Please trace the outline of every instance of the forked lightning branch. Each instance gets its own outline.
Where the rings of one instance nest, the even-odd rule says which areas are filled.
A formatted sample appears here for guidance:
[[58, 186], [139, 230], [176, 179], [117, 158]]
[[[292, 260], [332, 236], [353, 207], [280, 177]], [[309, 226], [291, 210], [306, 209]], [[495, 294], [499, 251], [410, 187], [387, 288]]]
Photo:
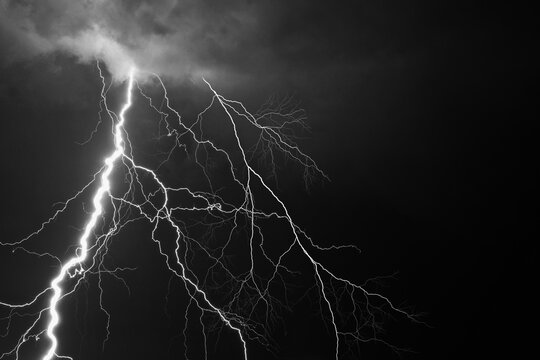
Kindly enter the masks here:
[[[335, 358], [355, 344], [376, 341], [399, 351], [381, 336], [381, 319], [387, 314], [417, 322], [415, 317], [393, 305], [387, 297], [370, 290], [370, 281], [360, 284], [349, 280], [318, 259], [323, 252], [357, 252], [355, 245], [321, 246], [295, 223], [285, 203], [280, 199], [272, 181], [279, 175], [276, 163], [280, 157], [291, 160], [302, 169], [306, 183], [315, 177], [327, 178], [311, 157], [302, 151], [295, 140], [297, 131], [305, 128], [305, 114], [289, 98], [269, 100], [259, 111], [251, 113], [241, 102], [224, 98], [203, 78], [211, 94], [210, 104], [189, 124], [185, 123], [177, 110], [173, 108], [163, 81], [157, 74], [150, 74], [162, 93], [159, 100], [144, 91], [144, 84], [138, 82], [138, 69], [131, 68], [125, 87], [125, 98], [118, 115], [108, 105], [109, 85], [98, 62], [97, 66], [101, 80], [101, 114], [112, 123], [113, 151], [106, 158], [91, 182], [81, 189], [35, 231], [23, 239], [0, 242], [1, 246], [23, 251], [30, 255], [49, 258], [59, 264], [56, 276], [31, 298], [19, 303], [0, 298], [0, 310], [8, 312], [0, 320], [4, 337], [12, 342], [6, 349], [0, 349], [0, 359], [17, 359], [30, 341], [44, 342], [47, 351], [37, 357], [43, 360], [64, 358], [74, 359], [76, 355], [59, 353], [63, 339], [57, 331], [63, 317], [58, 305], [66, 298], [75, 294], [90, 277], [97, 276], [101, 312], [105, 315], [103, 346], [115, 339], [110, 324], [115, 314], [109, 312], [104, 296], [107, 290], [101, 280], [104, 275], [124, 281], [117, 273], [127, 269], [105, 267], [110, 243], [130, 224], [141, 220], [151, 225], [152, 230], [149, 234], [170, 273], [182, 284], [189, 301], [185, 320], [196, 309], [204, 343], [198, 351], [206, 359], [211, 358], [208, 341], [210, 332], [220, 329], [235, 334], [244, 359], [250, 359], [250, 344], [257, 342], [271, 351], [279, 352], [279, 345], [273, 340], [272, 331], [281, 311], [292, 308], [287, 296], [288, 280], [298, 274], [288, 263], [299, 255], [310, 265], [313, 282], [309, 294], [320, 307], [321, 319], [326, 325], [335, 348]], [[75, 250], [64, 263], [53, 253], [32, 251], [30, 244], [79, 198], [95, 187], [89, 213]], [[170, 143], [159, 166], [153, 168], [141, 165], [135, 158], [133, 146], [126, 128], [136, 93], [159, 118], [160, 138]], [[191, 160], [201, 172], [205, 190], [167, 184], [160, 172], [163, 165], [174, 160], [176, 152], [189, 152]], [[211, 109], [218, 109], [232, 136], [227, 145], [209, 137], [203, 123]], [[245, 271], [234, 270], [227, 258], [227, 251], [238, 248], [238, 244], [248, 244], [241, 250], [249, 261]], [[230, 181], [227, 188], [217, 185], [211, 165], [217, 161], [223, 163]], [[264, 235], [269, 221], [282, 224], [290, 234], [286, 238]], [[115, 172], [124, 172], [125, 190], [114, 190]], [[169, 247], [170, 238], [160, 237], [163, 227], [174, 234], [173, 247]], [[272, 206], [259, 207], [257, 198], [262, 193]], [[249, 141], [239, 128], [248, 128], [257, 141]], [[193, 260], [195, 254], [204, 260], [194, 267]], [[269, 176], [261, 171], [261, 163], [267, 163]], [[33, 319], [21, 328], [17, 322], [28, 318]], [[217, 231], [227, 235], [208, 241]], [[190, 337], [184, 326], [184, 339]], [[191, 224], [192, 217], [200, 219]], [[207, 264], [201, 271], [200, 264]]]

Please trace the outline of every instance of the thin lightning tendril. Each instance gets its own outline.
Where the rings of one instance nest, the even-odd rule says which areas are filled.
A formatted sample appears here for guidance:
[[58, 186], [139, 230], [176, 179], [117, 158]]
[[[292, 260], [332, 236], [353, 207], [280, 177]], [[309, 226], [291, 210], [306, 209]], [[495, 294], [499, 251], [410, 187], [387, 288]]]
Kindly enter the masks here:
[[[194, 305], [198, 310], [204, 345], [204, 358], [208, 359], [206, 320], [208, 315], [215, 315], [224, 327], [236, 333], [240, 341], [244, 360], [248, 360], [248, 341], [256, 340], [271, 351], [276, 351], [270, 332], [272, 325], [279, 321], [278, 309], [291, 310], [291, 304], [287, 294], [287, 278], [299, 274], [286, 266], [286, 260], [297, 249], [313, 270], [314, 282], [313, 289], [318, 296], [321, 314], [326, 317], [335, 341], [335, 360], [339, 358], [343, 343], [380, 342], [397, 351], [403, 350], [379, 337], [381, 316], [390, 313], [418, 323], [418, 317], [397, 307], [386, 297], [368, 289], [372, 280], [360, 285], [338, 275], [317, 259], [317, 254], [329, 251], [360, 251], [353, 245], [318, 246], [293, 220], [287, 207], [255, 165], [269, 159], [273, 179], [277, 181], [276, 159], [281, 153], [304, 167], [304, 180], [307, 186], [315, 176], [329, 179], [311, 157], [302, 152], [295, 141], [294, 126], [305, 127], [303, 112], [288, 98], [281, 102], [272, 97], [256, 114], [250, 113], [243, 104], [220, 95], [209, 82], [203, 79], [212, 94], [212, 100], [191, 125], [184, 124], [179, 113], [171, 106], [167, 89], [158, 74], [152, 74], [163, 93], [161, 104], [157, 105], [135, 80], [137, 70], [132, 68], [127, 83], [125, 101], [118, 115], [109, 109], [107, 101], [108, 87], [98, 61], [97, 66], [102, 83], [100, 120], [87, 143], [98, 130], [103, 113], [112, 120], [114, 149], [90, 182], [68, 200], [34, 232], [19, 241], [0, 243], [27, 254], [51, 259], [57, 263], [63, 263], [56, 255], [27, 250], [23, 245], [38, 235], [99, 179], [99, 185], [92, 198], [93, 209], [80, 237], [74, 256], [65, 262], [47, 288], [41, 291], [30, 301], [18, 304], [0, 302], [0, 308], [9, 308], [9, 314], [0, 320], [6, 322], [4, 338], [16, 319], [29, 317], [34, 319], [10, 349], [0, 354], [0, 360], [10, 356], [18, 360], [21, 347], [31, 339], [38, 340], [44, 334], [50, 345], [41, 360], [68, 359], [72, 357], [57, 354], [59, 341], [54, 332], [60, 322], [59, 302], [76, 291], [89, 275], [98, 275], [99, 305], [106, 318], [106, 331], [103, 348], [110, 337], [110, 314], [104, 305], [102, 275], [107, 273], [130, 290], [120, 273], [135, 269], [127, 267], [107, 268], [105, 262], [111, 239], [131, 223], [143, 220], [153, 225], [151, 236], [169, 271], [182, 282], [190, 300], [185, 312], [184, 341], [186, 345], [188, 313]], [[135, 88], [160, 117], [160, 138], [171, 139], [173, 144], [161, 154], [164, 158], [155, 170], [134, 161], [133, 148], [125, 127], [126, 117], [132, 105]], [[188, 143], [194, 144], [193, 157], [211, 191], [193, 190], [187, 187], [169, 187], [161, 179], [157, 171], [170, 160], [178, 149], [188, 153]], [[232, 130], [236, 155], [206, 137], [203, 128], [203, 118], [213, 106], [223, 111]], [[228, 166], [227, 172], [243, 194], [239, 204], [227, 198], [211, 179], [211, 156], [220, 157]], [[265, 248], [264, 221], [279, 221], [289, 228], [291, 239], [278, 256], [272, 254]], [[226, 252], [241, 232], [247, 235], [249, 259], [249, 268], [240, 274], [229, 266]], [[259, 134], [257, 142], [249, 148], [240, 135], [239, 120], [243, 120]], [[128, 184], [127, 190], [119, 195], [111, 190], [111, 173], [124, 169], [124, 182]], [[256, 206], [256, 186], [269, 196], [276, 207], [273, 211], [263, 210]], [[175, 233], [174, 252], [169, 250], [157, 233], [165, 226]], [[215, 230], [228, 228], [225, 244], [216, 247], [202, 240], [213, 238]], [[203, 272], [191, 263], [191, 255], [196, 252], [204, 256], [212, 264]], [[185, 214], [204, 214], [203, 220], [191, 224], [181, 217]], [[272, 268], [267, 276], [256, 271], [260, 262]], [[272, 293], [277, 286], [285, 293], [281, 300]], [[187, 196], [190, 200], [183, 205], [173, 199], [179, 196]], [[193, 230], [198, 226], [207, 229], [202, 235]], [[107, 227], [106, 206], [112, 207]], [[226, 279], [217, 285], [216, 272]], [[69, 279], [76, 279], [74, 284], [62, 286]], [[150, 190], [148, 179], [152, 180], [154, 188]], [[51, 293], [48, 302], [43, 301]], [[185, 344], [185, 358], [188, 350]]]

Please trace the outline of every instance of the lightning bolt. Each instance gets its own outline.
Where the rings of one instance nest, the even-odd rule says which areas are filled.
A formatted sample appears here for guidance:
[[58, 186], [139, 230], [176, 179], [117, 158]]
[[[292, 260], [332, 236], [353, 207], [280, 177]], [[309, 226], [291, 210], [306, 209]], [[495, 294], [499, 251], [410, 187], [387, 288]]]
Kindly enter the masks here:
[[[61, 319], [57, 306], [63, 298], [75, 292], [83, 280], [90, 275], [98, 275], [100, 307], [107, 319], [104, 347], [110, 336], [110, 315], [103, 302], [102, 274], [109, 274], [127, 285], [117, 273], [131, 268], [106, 269], [104, 261], [110, 240], [129, 224], [141, 220], [153, 225], [151, 236], [169, 271], [184, 284], [189, 300], [185, 315], [186, 322], [191, 305], [197, 307], [204, 340], [204, 358], [207, 359], [207, 334], [204, 318], [211, 314], [217, 317], [223, 326], [236, 333], [241, 345], [244, 360], [248, 360], [248, 341], [259, 341], [271, 351], [275, 349], [270, 332], [279, 308], [291, 309], [287, 295], [281, 300], [271, 290], [278, 285], [287, 294], [285, 277], [298, 274], [285, 264], [295, 248], [312, 267], [314, 282], [313, 290], [319, 300], [320, 310], [335, 340], [335, 359], [339, 358], [343, 343], [380, 342], [397, 351], [403, 350], [380, 338], [380, 316], [389, 312], [414, 322], [419, 322], [418, 317], [397, 307], [386, 297], [369, 289], [373, 279], [357, 284], [337, 274], [319, 260], [317, 254], [330, 251], [360, 251], [354, 245], [320, 246], [295, 223], [288, 208], [254, 164], [269, 159], [272, 177], [277, 180], [276, 160], [280, 153], [301, 165], [304, 170], [304, 179], [307, 185], [314, 176], [327, 177], [311, 157], [305, 154], [295, 142], [294, 126], [305, 127], [304, 114], [289, 98], [279, 101], [273, 97], [255, 114], [250, 113], [242, 103], [222, 96], [203, 78], [212, 95], [212, 100], [191, 125], [184, 124], [180, 115], [171, 105], [167, 89], [158, 74], [151, 74], [163, 92], [162, 105], [156, 105], [152, 97], [146, 94], [135, 78], [140, 71], [133, 67], [128, 76], [124, 103], [118, 115], [109, 109], [107, 99], [108, 88], [98, 61], [97, 66], [102, 83], [100, 117], [103, 112], [113, 121], [112, 131], [114, 148], [92, 180], [72, 197], [33, 233], [18, 241], [0, 243], [31, 255], [49, 258], [60, 264], [60, 269], [47, 288], [38, 293], [32, 300], [19, 304], [0, 302], [0, 306], [10, 309], [9, 315], [1, 319], [7, 321], [6, 336], [15, 317], [33, 317], [33, 321], [20, 336], [13, 347], [0, 355], [0, 359], [12, 355], [18, 360], [21, 347], [31, 339], [39, 340], [44, 333], [50, 345], [41, 360], [72, 357], [57, 354], [59, 340], [54, 332]], [[51, 223], [97, 180], [99, 185], [92, 198], [93, 209], [79, 239], [75, 255], [63, 263], [54, 254], [37, 252], [24, 248], [25, 244]], [[158, 138], [172, 139], [172, 145], [163, 154], [164, 158], [156, 170], [135, 161], [131, 142], [125, 127], [127, 114], [132, 105], [135, 87], [141, 96], [160, 117]], [[208, 191], [166, 185], [159, 173], [159, 168], [170, 160], [177, 150], [187, 152], [188, 142], [194, 143], [193, 158], [203, 175]], [[218, 107], [224, 112], [234, 138], [234, 150], [226, 149], [204, 135], [203, 119], [211, 107]], [[223, 160], [235, 186], [241, 190], [240, 201], [230, 200], [217, 189], [212, 180], [209, 159], [213, 156]], [[278, 255], [270, 254], [265, 246], [264, 221], [278, 221], [288, 226], [290, 238]], [[248, 242], [249, 267], [243, 273], [234, 272], [226, 261], [226, 252], [240, 233], [246, 234]], [[228, 228], [228, 235], [224, 243], [216, 247], [205, 245], [202, 238], [211, 237], [216, 228]], [[119, 194], [111, 190], [111, 174], [124, 169], [127, 191]], [[174, 230], [174, 251], [167, 250], [157, 233], [164, 227]], [[239, 120], [258, 134], [257, 141], [248, 148], [239, 128]], [[255, 187], [269, 196], [275, 207], [273, 211], [257, 207]], [[202, 273], [191, 265], [190, 259], [195, 252], [202, 255], [211, 265]], [[219, 296], [213, 289], [214, 273], [218, 273], [226, 278], [227, 292]], [[105, 225], [106, 205], [112, 208], [108, 230], [98, 235], [100, 219]], [[187, 213], [204, 215], [204, 219], [189, 225], [181, 216]], [[197, 226], [205, 226], [206, 231], [198, 238], [189, 232]], [[267, 275], [256, 270], [261, 263], [272, 268]], [[71, 288], [63, 288], [62, 283], [77, 278]], [[180, 195], [187, 197], [184, 204], [173, 198]], [[50, 294], [47, 305], [40, 300]], [[145, 180], [150, 179], [154, 185], [151, 189]], [[184, 340], [188, 336], [184, 327]]]
[[[126, 95], [126, 101], [119, 114], [119, 120], [115, 126], [114, 131], [114, 141], [115, 149], [112, 154], [105, 159], [105, 168], [100, 179], [100, 185], [95, 194], [92, 201], [94, 209], [79, 241], [78, 254], [63, 265], [59, 273], [52, 281], [50, 286], [53, 290], [53, 294], [50, 300], [49, 309], [50, 321], [47, 327], [46, 334], [52, 344], [47, 352], [41, 360], [50, 360], [56, 353], [58, 341], [53, 331], [59, 323], [60, 319], [57, 309], [57, 305], [63, 291], [60, 285], [68, 274], [69, 270], [80, 265], [86, 260], [88, 253], [88, 241], [89, 237], [95, 228], [99, 217], [103, 211], [102, 201], [105, 194], [109, 194], [110, 190], [110, 182], [109, 177], [113, 170], [116, 162], [121, 156], [125, 155], [124, 140], [122, 134], [124, 129], [125, 115], [132, 104], [132, 91], [134, 80], [135, 69], [133, 67], [129, 73], [129, 77]], [[81, 269], [80, 272], [85, 271]]]

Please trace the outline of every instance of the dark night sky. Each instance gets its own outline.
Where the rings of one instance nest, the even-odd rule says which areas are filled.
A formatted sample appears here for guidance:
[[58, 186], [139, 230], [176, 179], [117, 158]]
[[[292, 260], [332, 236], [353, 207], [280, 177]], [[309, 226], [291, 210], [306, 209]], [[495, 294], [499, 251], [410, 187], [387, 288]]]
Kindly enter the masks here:
[[[354, 243], [364, 251], [360, 256], [328, 255], [326, 260], [340, 273], [360, 281], [372, 276], [398, 273], [382, 291], [397, 302], [424, 314], [430, 328], [402, 322], [388, 327], [388, 338], [395, 343], [415, 350], [401, 355], [406, 359], [486, 358], [497, 355], [516, 358], [526, 353], [534, 333], [528, 330], [535, 312], [530, 275], [537, 252], [530, 247], [536, 220], [531, 209], [534, 188], [531, 119], [537, 118], [536, 97], [530, 90], [537, 71], [530, 68], [535, 27], [530, 11], [517, 5], [500, 7], [488, 2], [384, 1], [345, 1], [334, 3], [302, 0], [282, 2], [255, 1], [235, 2], [235, 15], [244, 10], [257, 20], [256, 30], [245, 33], [231, 25], [203, 32], [232, 14], [222, 2], [204, 1], [192, 12], [201, 23], [200, 29], [186, 36], [190, 52], [185, 60], [211, 70], [212, 85], [227, 97], [243, 101], [253, 110], [271, 93], [293, 93], [307, 111], [312, 132], [301, 144], [333, 181], [316, 185], [305, 193], [300, 180], [284, 174], [280, 192], [298, 223], [323, 243]], [[7, 26], [0, 26], [1, 59], [0, 80], [2, 184], [2, 239], [12, 240], [28, 234], [51, 213], [51, 205], [68, 197], [89, 180], [109, 149], [104, 136], [85, 146], [75, 144], [88, 136], [97, 121], [100, 83], [95, 67], [63, 52], [35, 54], [17, 39]], [[162, 311], [167, 280], [151, 245], [133, 230], [125, 236], [135, 239], [126, 252], [117, 247], [119, 260], [141, 267], [129, 281], [135, 294], [128, 298], [122, 290], [113, 289], [114, 295], [129, 301], [136, 314], [113, 302], [113, 321], [127, 332], [116, 332], [104, 355], [99, 355], [99, 339], [82, 347], [83, 358], [162, 358], [175, 327], [168, 323]], [[54, 269], [50, 263], [0, 248], [0, 300], [24, 299], [47, 280]], [[334, 342], [307, 309], [288, 316], [288, 333], [283, 338], [282, 359], [328, 359]], [[197, 77], [171, 79], [173, 64], [166, 71], [172, 102], [186, 116], [194, 115], [209, 98]], [[54, 238], [78, 234], [68, 223], [85, 221], [80, 207], [61, 222], [65, 224], [42, 239], [52, 242], [60, 255], [66, 242]], [[360, 351], [365, 358], [392, 359], [399, 357], [384, 347], [367, 346]], [[224, 334], [214, 358], [238, 356], [232, 349], [237, 340]], [[102, 336], [99, 326], [89, 320], [88, 337]], [[49, 33], [53, 17], [44, 20], [36, 31]], [[252, 345], [255, 360], [269, 358], [256, 345]], [[157, 301], [157, 308], [151, 311], [144, 307], [145, 301]], [[145, 1], [126, 2], [122, 6], [138, 6]], [[183, 305], [182, 291], [172, 297]], [[142, 336], [151, 338], [143, 347]], [[173, 350], [182, 354], [181, 345]]]

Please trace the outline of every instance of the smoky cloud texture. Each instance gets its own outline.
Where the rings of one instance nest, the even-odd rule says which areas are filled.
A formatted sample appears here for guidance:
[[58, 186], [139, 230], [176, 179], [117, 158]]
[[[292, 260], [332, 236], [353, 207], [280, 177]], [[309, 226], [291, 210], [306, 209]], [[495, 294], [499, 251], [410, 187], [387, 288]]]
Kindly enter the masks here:
[[243, 0], [224, 1], [192, 0], [132, 0], [128, 1], [88, 0], [81, 1], [65, 0], [0, 0], [0, 40], [4, 54], [2, 61], [6, 63], [28, 59], [40, 55], [62, 52], [75, 56], [82, 62], [99, 60], [105, 63], [116, 81], [124, 80], [132, 64], [142, 71], [154, 72], [173, 78], [179, 79], [189, 75], [202, 75], [210, 78], [231, 54], [241, 52], [260, 30], [261, 7], [251, 2]]

